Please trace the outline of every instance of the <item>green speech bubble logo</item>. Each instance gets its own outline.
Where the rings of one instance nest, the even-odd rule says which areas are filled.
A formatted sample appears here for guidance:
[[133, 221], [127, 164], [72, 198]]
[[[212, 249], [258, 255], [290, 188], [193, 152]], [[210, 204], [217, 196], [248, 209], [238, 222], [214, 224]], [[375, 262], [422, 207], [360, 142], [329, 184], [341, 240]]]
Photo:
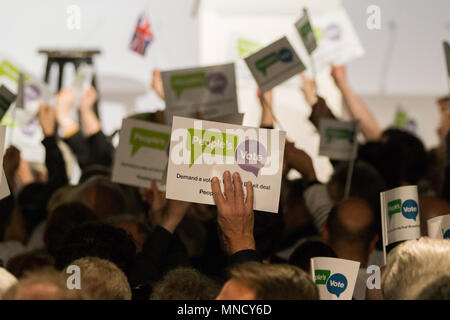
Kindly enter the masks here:
[[388, 204], [388, 214], [390, 220], [392, 216], [393, 215], [401, 212], [401, 208], [402, 204], [401, 199], [395, 199], [397, 200], [390, 201]]
[[172, 88], [175, 92], [178, 100], [181, 95], [183, 91], [188, 89], [206, 87], [206, 74], [203, 72], [193, 72], [195, 73], [180, 74], [171, 76], [170, 83]]
[[354, 131], [346, 128], [335, 128], [329, 127], [331, 128], [327, 128], [325, 134], [327, 142], [332, 142], [330, 141], [340, 139], [344, 140], [347, 140], [352, 143], [353, 141]]
[[256, 61], [255, 64], [256, 68], [266, 76], [267, 69], [278, 61], [278, 57], [276, 52], [273, 52]]
[[326, 284], [329, 277], [330, 277], [331, 271], [329, 270], [315, 270], [315, 283], [319, 285], [324, 285]]
[[[15, 82], [18, 82], [20, 70], [14, 66], [8, 61], [4, 60], [0, 65], [0, 77], [5, 76]], [[29, 76], [25, 75], [24, 79], [25, 83], [29, 81]]]
[[130, 143], [132, 147], [131, 157], [133, 157], [140, 148], [144, 147], [164, 151], [167, 147], [170, 141], [170, 134], [139, 128], [133, 128], [131, 132], [130, 139]]
[[197, 158], [203, 153], [207, 154], [218, 155], [233, 157], [238, 144], [239, 138], [237, 135], [228, 134], [219, 132], [189, 128], [188, 131], [189, 136], [188, 136], [186, 149], [190, 151], [190, 163], [189, 167], [192, 167]]

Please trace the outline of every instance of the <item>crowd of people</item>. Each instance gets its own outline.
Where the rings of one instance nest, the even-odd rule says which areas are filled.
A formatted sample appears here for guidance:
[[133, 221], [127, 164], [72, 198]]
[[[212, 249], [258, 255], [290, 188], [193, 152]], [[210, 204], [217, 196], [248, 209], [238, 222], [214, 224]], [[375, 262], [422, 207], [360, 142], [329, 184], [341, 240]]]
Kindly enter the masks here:
[[[0, 200], [0, 256], [3, 266], [0, 270], [0, 298], [13, 300], [32, 299], [206, 300], [217, 299], [318, 300], [319, 292], [310, 272], [310, 259], [314, 257], [335, 257], [360, 262], [360, 269], [352, 299], [450, 299], [450, 241], [427, 238], [426, 220], [437, 216], [450, 214], [450, 176], [448, 151], [445, 147], [450, 138], [450, 110], [448, 97], [437, 100], [442, 122], [436, 125], [441, 144], [432, 150], [426, 150], [420, 138], [409, 132], [394, 128], [381, 129], [365, 103], [353, 90], [347, 78], [345, 66], [331, 66], [332, 76], [352, 117], [359, 120], [364, 140], [359, 144], [349, 197], [344, 199], [348, 162], [332, 161], [334, 172], [327, 183], [318, 181], [311, 156], [288, 141], [285, 146], [281, 193], [278, 214], [256, 211], [253, 207], [253, 188], [251, 183], [243, 184], [238, 173], [226, 171], [222, 177], [213, 177], [211, 184], [215, 206], [166, 199], [154, 181], [146, 190], [114, 183], [110, 180], [114, 149], [111, 139], [102, 132], [101, 123], [93, 108], [98, 96], [93, 86], [86, 91], [79, 105], [74, 105], [74, 91], [70, 88], [62, 89], [57, 95], [54, 106], [41, 104], [38, 117], [44, 136], [45, 168], [34, 166], [25, 161], [16, 147], [10, 146], [4, 153], [3, 166], [12, 195]], [[387, 263], [383, 266], [380, 199], [380, 192], [405, 185], [417, 185], [419, 190], [421, 238], [397, 243], [389, 248]], [[309, 120], [316, 128], [323, 118], [335, 118], [325, 99], [319, 96], [315, 81], [302, 74], [302, 92], [311, 109]], [[262, 110], [261, 127], [274, 128], [271, 91], [262, 95], [258, 92]], [[68, 148], [74, 156], [82, 173], [77, 185], [69, 184], [66, 156]], [[367, 268], [372, 265], [381, 266], [381, 288], [369, 288]], [[151, 86], [163, 100], [164, 96], [160, 72], [155, 69]], [[163, 123], [162, 111], [150, 115], [149, 120]], [[287, 179], [291, 170], [299, 171], [301, 178]], [[74, 108], [79, 110], [79, 121], [73, 117]]]

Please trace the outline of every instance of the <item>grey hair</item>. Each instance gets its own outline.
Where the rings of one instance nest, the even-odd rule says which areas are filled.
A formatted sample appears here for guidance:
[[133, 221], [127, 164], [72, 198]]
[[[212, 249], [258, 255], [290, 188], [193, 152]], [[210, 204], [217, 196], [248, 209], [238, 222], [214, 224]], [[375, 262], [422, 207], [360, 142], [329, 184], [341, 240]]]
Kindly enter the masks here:
[[382, 275], [381, 283], [384, 297], [387, 300], [412, 300], [416, 299], [423, 289], [439, 278], [445, 275], [450, 275], [450, 241], [442, 239], [434, 239], [423, 237], [417, 240], [410, 240], [403, 243], [394, 248], [388, 255], [387, 260], [386, 267]]

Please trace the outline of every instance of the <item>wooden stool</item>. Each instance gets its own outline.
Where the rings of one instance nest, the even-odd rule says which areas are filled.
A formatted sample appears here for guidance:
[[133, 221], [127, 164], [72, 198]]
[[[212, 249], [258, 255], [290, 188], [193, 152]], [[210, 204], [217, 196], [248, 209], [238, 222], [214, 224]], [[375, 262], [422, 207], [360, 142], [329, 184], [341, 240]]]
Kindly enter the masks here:
[[[101, 51], [96, 49], [62, 49], [64, 50], [56, 49], [40, 49], [38, 53], [47, 55], [47, 61], [45, 73], [44, 77], [44, 81], [48, 84], [51, 68], [53, 64], [58, 64], [58, 92], [62, 88], [62, 84], [64, 72], [64, 68], [65, 64], [70, 63], [74, 65], [76, 71], [81, 64], [84, 63], [91, 65], [94, 65], [93, 60], [94, 56], [101, 53]], [[97, 116], [99, 116], [98, 111], [98, 99], [94, 106], [94, 111]], [[92, 82], [93, 87], [97, 89], [96, 84], [96, 78], [94, 74]]]

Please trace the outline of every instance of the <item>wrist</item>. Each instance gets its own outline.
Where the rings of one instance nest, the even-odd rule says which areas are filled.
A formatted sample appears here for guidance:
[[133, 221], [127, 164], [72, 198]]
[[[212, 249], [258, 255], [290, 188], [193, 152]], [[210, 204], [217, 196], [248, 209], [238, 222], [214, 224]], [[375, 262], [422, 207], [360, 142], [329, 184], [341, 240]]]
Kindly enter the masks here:
[[243, 236], [239, 238], [235, 239], [230, 239], [228, 249], [229, 250], [228, 254], [231, 255], [237, 252], [244, 250], [254, 250], [256, 249], [253, 235], [249, 236]]

